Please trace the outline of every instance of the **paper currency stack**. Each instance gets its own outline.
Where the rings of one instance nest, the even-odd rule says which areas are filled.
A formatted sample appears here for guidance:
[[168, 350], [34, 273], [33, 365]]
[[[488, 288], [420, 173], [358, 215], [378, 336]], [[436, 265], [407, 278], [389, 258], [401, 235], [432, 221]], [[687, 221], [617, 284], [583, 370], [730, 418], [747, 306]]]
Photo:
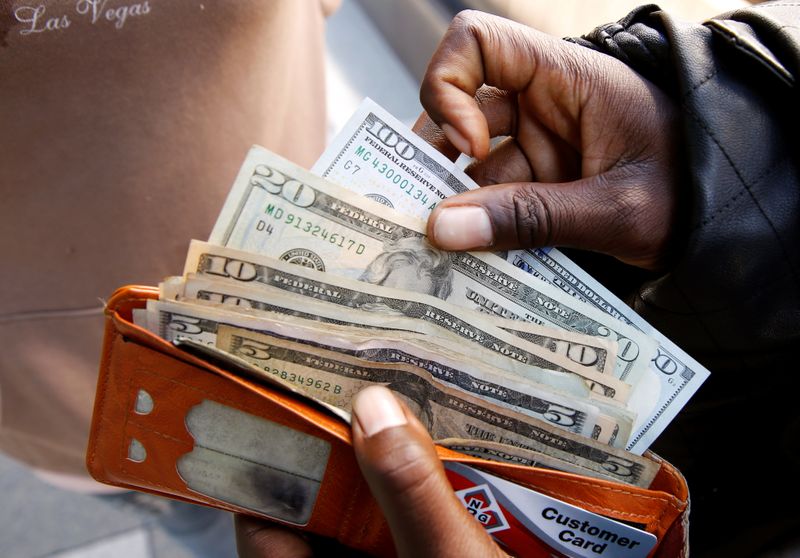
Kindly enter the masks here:
[[642, 486], [650, 484], [658, 466], [641, 455], [708, 376], [708, 372], [557, 250], [545, 249], [504, 253], [441, 252], [425, 239], [425, 220], [439, 199], [478, 187], [468, 176], [372, 101], [366, 100], [310, 172], [260, 147], [253, 147], [241, 168], [208, 242], [192, 241], [183, 276], [165, 279], [160, 298], [135, 317], [137, 322], [169, 341], [192, 340], [244, 359], [263, 376], [346, 412], [355, 393], [371, 384], [386, 385], [407, 403], [441, 444], [471, 455], [557, 469]]

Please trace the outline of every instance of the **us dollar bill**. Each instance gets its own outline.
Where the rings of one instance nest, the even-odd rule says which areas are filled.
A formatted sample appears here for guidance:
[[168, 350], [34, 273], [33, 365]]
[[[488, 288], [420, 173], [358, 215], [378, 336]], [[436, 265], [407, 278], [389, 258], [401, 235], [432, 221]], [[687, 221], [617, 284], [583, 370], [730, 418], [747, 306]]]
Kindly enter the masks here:
[[384, 385], [400, 396], [435, 439], [475, 437], [535, 451], [583, 468], [610, 476], [617, 481], [644, 487], [649, 486], [659, 467], [655, 462], [554, 427], [546, 422], [486, 402], [467, 394], [448, 389], [431, 380], [423, 370], [404, 364], [373, 363], [338, 353], [248, 331], [236, 331], [226, 328], [217, 336], [217, 347], [261, 367], [265, 372], [292, 381], [316, 398], [348, 411], [352, 397], [368, 385]]
[[321, 327], [319, 323], [303, 324], [296, 320], [287, 320], [287, 316], [249, 315], [217, 307], [165, 301], [151, 301], [148, 305], [148, 328], [167, 341], [189, 340], [227, 350], [220, 336], [223, 332], [236, 332], [240, 338], [254, 333], [260, 333], [346, 354], [372, 362], [410, 364], [428, 372], [432, 379], [457, 390], [472, 394], [485, 400], [542, 420], [569, 431], [592, 438], [599, 410], [593, 405], [558, 394], [523, 378], [514, 378], [480, 366], [452, 362], [446, 357], [384, 332], [373, 336], [343, 331], [343, 327], [332, 324]]
[[[496, 355], [475, 344], [464, 345], [459, 337], [440, 327], [421, 321], [393, 315], [377, 315], [373, 312], [340, 307], [264, 286], [259, 289], [249, 289], [240, 283], [210, 279], [191, 275], [185, 278], [176, 278], [181, 296], [187, 299], [199, 299], [251, 308], [295, 315], [310, 319], [324, 320], [328, 323], [340, 323], [352, 326], [376, 329], [387, 329], [411, 331], [430, 336], [430, 341], [443, 348], [457, 347], [461, 354], [494, 366], [502, 366], [504, 370], [516, 374], [523, 374], [522, 364], [515, 360], [505, 359], [498, 361]], [[485, 314], [484, 319], [513, 334], [553, 352], [574, 360], [605, 359], [605, 350], [613, 357], [615, 346], [608, 340], [534, 325], [530, 323], [497, 319]], [[544, 377], [555, 376], [559, 390], [567, 377], [545, 369], [538, 369], [535, 381], [550, 384]], [[167, 299], [176, 299], [176, 293], [166, 292], [162, 289], [162, 296]], [[529, 368], [526, 375], [530, 376], [534, 373]], [[577, 383], [574, 376], [570, 378], [572, 384]], [[169, 280], [162, 285], [170, 286]]]
[[559, 250], [552, 248], [510, 251], [507, 260], [517, 267], [559, 288], [574, 298], [582, 301], [648, 335], [658, 343], [656, 352], [649, 364], [647, 373], [635, 387], [628, 405], [638, 415], [627, 449], [638, 454], [643, 453], [656, 439], [709, 376], [709, 371], [635, 312], [626, 304], [582, 269]]
[[171, 278], [162, 283], [161, 300], [178, 300], [198, 304], [210, 304], [221, 308], [289, 316], [319, 322], [322, 329], [329, 325], [339, 325], [363, 330], [368, 335], [400, 332], [405, 340], [448, 357], [463, 370], [473, 363], [492, 369], [513, 377], [524, 377], [539, 385], [577, 399], [586, 399], [592, 396], [586, 383], [577, 375], [529, 366], [515, 359], [503, 358], [475, 343], [465, 343], [464, 339], [433, 323], [404, 316], [371, 311], [365, 311], [322, 301], [295, 293], [264, 285], [253, 287], [245, 283], [223, 280], [212, 277], [189, 274], [184, 278]]
[[503, 358], [514, 359], [523, 364], [578, 374], [604, 395], [625, 403], [631, 386], [611, 376], [602, 374], [589, 367], [579, 366], [572, 361], [513, 335], [483, 320], [481, 315], [450, 304], [432, 296], [353, 280], [282, 261], [263, 255], [192, 240], [187, 257], [184, 272], [230, 279], [254, 285], [265, 285], [346, 307], [402, 316], [423, 321], [443, 328], [469, 342], [476, 343]]
[[[165, 301], [151, 301], [148, 306], [148, 329], [167, 340], [190, 339], [198, 343], [220, 347], [219, 334], [234, 327], [242, 336], [247, 331], [267, 334], [375, 362], [410, 364], [423, 369], [435, 380], [451, 388], [471, 394], [490, 402], [542, 420], [569, 431], [594, 438], [604, 443], [613, 441], [613, 428], [602, 429], [604, 422], [599, 419], [599, 409], [587, 399], [581, 400], [520, 377], [516, 377], [477, 363], [466, 363], [417, 342], [408, 332], [366, 331], [351, 327], [334, 324], [321, 324], [315, 321], [269, 312], [240, 309], [234, 313], [230, 307], [211, 306]], [[631, 429], [629, 423], [620, 427]]]
[[[431, 204], [412, 203], [404, 198], [415, 196], [417, 191], [430, 192], [430, 199], [442, 199], [479, 186], [421, 138], [372, 101], [366, 100], [331, 143], [311, 170], [349, 189], [387, 204], [411, 216], [426, 220], [432, 209]], [[664, 429], [709, 375], [709, 371], [678, 347], [557, 249], [544, 248], [508, 252], [505, 256], [512, 264], [585, 303], [637, 329], [657, 341], [658, 347], [649, 364], [643, 381], [639, 382], [632, 398], [639, 417], [628, 447], [633, 452], [642, 453]], [[398, 188], [395, 181], [403, 183], [405, 188]]]
[[376, 103], [367, 97], [361, 104], [312, 168], [312, 173], [349, 188], [375, 201], [405, 214], [424, 219], [440, 200], [451, 195], [469, 190], [472, 182], [467, 175], [436, 150], [419, 144], [420, 138]]
[[[443, 387], [417, 367], [404, 364], [377, 364], [304, 344], [292, 343], [286, 338], [222, 324], [218, 314], [227, 314], [227, 320], [263, 328], [265, 321], [196, 305], [158, 301], [148, 301], [149, 328], [167, 340], [183, 342], [189, 341], [202, 346], [213, 344], [214, 348], [230, 354], [237, 360], [251, 363], [260, 370], [266, 381], [284, 386], [338, 412], [342, 416], [349, 417], [349, 400], [356, 392], [373, 383], [380, 383], [396, 391], [411, 407], [428, 411], [421, 416], [434, 437], [464, 436], [469, 432], [477, 433], [485, 440], [500, 439], [517, 453], [542, 452], [552, 468], [600, 476], [606, 471], [610, 480], [648, 487], [658, 468], [655, 462], [609, 448], [598, 452], [598, 443], [563, 431], [552, 430], [552, 422], [538, 421], [532, 413], [528, 416]], [[292, 357], [282, 358], [274, 353], [276, 345], [293, 352]], [[510, 433], [508, 418], [515, 419]], [[297, 356], [298, 350], [306, 356]]]
[[[560, 291], [545, 283], [537, 281], [493, 254], [441, 252], [426, 242], [424, 224], [324, 180], [262, 148], [254, 147], [250, 151], [210, 237], [212, 243], [263, 254], [363, 281], [427, 293], [459, 306], [614, 340], [619, 346], [613, 375], [633, 385], [649, 361], [655, 345], [647, 336], [595, 309], [567, 297]], [[606, 360], [576, 362], [579, 366], [603, 373]]]
[[610, 339], [594, 337], [563, 330], [557, 330], [529, 322], [508, 319], [490, 315], [489, 320], [495, 325], [523, 339], [546, 348], [551, 351], [566, 356], [574, 361], [591, 362], [602, 362], [605, 373], [611, 373], [617, 353], [617, 344]]
[[[416, 347], [415, 351], [407, 351], [419, 357], [420, 351], [436, 354], [436, 358], [411, 362], [425, 369], [437, 378], [478, 395], [497, 388], [494, 384], [484, 382], [493, 374], [499, 373], [511, 378], [522, 376], [531, 380], [530, 384], [516, 388], [516, 393], [503, 393], [503, 404], [509, 396], [518, 397], [526, 391], [557, 405], [572, 407], [591, 398], [591, 407], [599, 409], [590, 437], [617, 447], [622, 447], [630, 433], [636, 415], [625, 407], [605, 397], [594, 397], [585, 384], [574, 375], [530, 367], [521, 370], [518, 362], [510, 359], [498, 359], [496, 355], [475, 344], [465, 344], [461, 339], [427, 323], [400, 316], [388, 316], [346, 308], [309, 299], [265, 286], [256, 289], [231, 281], [209, 279], [190, 275], [185, 278], [173, 278], [162, 284], [162, 300], [180, 300], [247, 312], [285, 319], [298, 316], [305, 325], [322, 322], [318, 327], [330, 336], [340, 331], [333, 326], [345, 326], [348, 336], [363, 335], [366, 340], [374, 340], [378, 335], [392, 338], [396, 349], [401, 343]], [[548, 329], [530, 323], [512, 322], [514, 327], [524, 329], [517, 334], [536, 335], [555, 343], [565, 343], [561, 339], [555, 341], [547, 337]], [[565, 333], [573, 346], [589, 343], [582, 335]], [[393, 351], [385, 354], [402, 359], [403, 352]], [[502, 369], [499, 365], [514, 365], [513, 369]], [[510, 385], [507, 380], [497, 381], [506, 387]], [[476, 382], [476, 377], [485, 380]]]
[[437, 444], [460, 453], [489, 460], [525, 466], [552, 469], [610, 481], [617, 480], [611, 475], [588, 469], [572, 463], [567, 463], [540, 452], [490, 441], [451, 438], [449, 439], [437, 440]]

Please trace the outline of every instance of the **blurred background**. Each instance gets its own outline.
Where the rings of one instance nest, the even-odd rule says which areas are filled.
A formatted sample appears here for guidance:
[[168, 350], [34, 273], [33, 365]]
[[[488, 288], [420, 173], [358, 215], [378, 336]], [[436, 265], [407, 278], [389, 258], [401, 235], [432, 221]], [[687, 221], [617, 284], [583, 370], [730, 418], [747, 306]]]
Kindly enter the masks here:
[[[364, 97], [369, 96], [410, 126], [422, 110], [418, 100], [418, 86], [430, 57], [453, 15], [464, 8], [478, 9], [511, 18], [557, 36], [579, 35], [602, 23], [619, 19], [639, 3], [631, 0], [517, 0], [344, 0], [327, 20], [325, 69], [326, 73], [327, 139], [332, 138]], [[0, 557], [21, 557], [94, 558], [98, 557], [155, 558], [229, 555], [234, 551], [229, 516], [170, 504], [163, 500], [139, 495], [95, 497], [56, 488], [44, 482], [20, 464], [0, 452]], [[697, 21], [746, 4], [743, 0], [677, 0], [661, 2], [662, 7], [690, 20]]]

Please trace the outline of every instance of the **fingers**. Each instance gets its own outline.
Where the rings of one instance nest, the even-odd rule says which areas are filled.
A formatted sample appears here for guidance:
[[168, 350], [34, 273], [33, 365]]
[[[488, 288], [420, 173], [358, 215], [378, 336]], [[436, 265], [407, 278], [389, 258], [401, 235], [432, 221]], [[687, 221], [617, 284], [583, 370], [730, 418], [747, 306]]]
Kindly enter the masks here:
[[536, 183], [511, 183], [485, 187], [445, 199], [433, 211], [428, 222], [428, 237], [434, 245], [447, 250], [491, 249], [496, 250], [550, 246], [576, 247], [611, 254], [626, 263], [653, 270], [661, 267], [667, 241], [675, 214], [674, 200], [668, 188], [660, 188], [651, 182], [637, 183], [624, 171], [616, 170], [564, 184]]
[[[467, 170], [480, 185], [496, 184], [441, 201], [429, 218], [428, 233], [432, 243], [447, 250], [524, 248], [557, 245], [604, 252], [632, 265], [655, 271], [668, 263], [670, 230], [675, 221], [680, 169], [677, 153], [677, 111], [667, 97], [621, 62], [490, 15], [467, 11], [456, 16], [432, 59], [421, 88], [421, 103], [450, 145], [481, 160]], [[512, 138], [489, 153], [489, 138], [504, 128]], [[486, 85], [503, 89], [484, 100], [478, 93], [490, 90]]]
[[353, 400], [353, 438], [356, 455], [365, 477], [389, 524], [400, 557], [499, 556], [503, 555], [486, 532], [458, 501], [447, 479], [430, 437], [420, 422], [384, 387], [374, 386], [361, 391]]
[[265, 558], [269, 557], [292, 558], [310, 558], [313, 554], [311, 547], [301, 536], [288, 529], [248, 516], [237, 514], [235, 518], [235, 529], [238, 554], [240, 558]]
[[429, 117], [427, 113], [423, 112], [418, 118], [413, 127], [412, 130], [445, 156], [452, 161], [455, 161], [461, 152], [452, 144], [439, 126]]
[[[423, 106], [433, 120], [440, 126], [450, 142], [461, 151], [482, 160], [488, 155], [490, 133], [488, 121], [474, 96], [484, 84], [502, 89], [508, 97], [530, 86], [540, 64], [551, 61], [553, 50], [570, 52], [559, 41], [507, 20], [472, 11], [465, 11], [455, 17], [432, 58], [421, 86], [420, 97]], [[560, 53], [562, 60], [559, 66], [569, 68], [568, 54]], [[574, 88], [569, 89], [567, 97], [575, 94]]]
[[493, 149], [485, 160], [474, 163], [466, 169], [467, 174], [478, 184], [482, 186], [511, 182], [530, 182], [533, 178], [531, 167], [524, 153], [514, 138], [507, 138]]
[[[516, 128], [517, 116], [517, 107], [515, 95], [493, 87], [482, 86], [475, 95], [475, 101], [486, 121], [490, 137], [513, 135]], [[415, 123], [412, 130], [451, 160], [455, 160], [461, 152], [468, 152], [469, 147], [465, 145], [455, 146], [448, 138], [444, 131], [432, 120], [428, 114], [423, 112]]]

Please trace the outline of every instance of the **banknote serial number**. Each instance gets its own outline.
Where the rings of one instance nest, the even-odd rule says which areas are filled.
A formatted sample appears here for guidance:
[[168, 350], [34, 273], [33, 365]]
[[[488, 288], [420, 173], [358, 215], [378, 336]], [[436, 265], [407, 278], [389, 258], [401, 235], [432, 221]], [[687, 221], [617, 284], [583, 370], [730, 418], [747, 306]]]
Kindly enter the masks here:
[[[399, 190], [412, 199], [419, 202], [419, 204], [424, 206], [428, 205], [430, 201], [427, 192], [418, 186], [403, 175], [401, 171], [395, 168], [372, 151], [363, 146], [358, 146], [354, 151], [354, 158], [346, 160], [343, 164], [344, 170], [349, 172], [354, 175], [362, 169], [362, 165], [367, 166], [372, 166], [373, 170], [395, 189]], [[434, 209], [436, 202], [430, 204], [429, 209]]]
[[314, 390], [339, 394], [342, 392], [342, 385], [336, 384], [309, 376], [286, 371], [279, 368], [269, 367], [262, 368], [268, 372], [284, 381], [307, 388], [313, 388]]
[[[330, 232], [325, 228], [321, 226], [272, 204], [269, 204], [263, 213], [274, 220], [294, 228], [311, 236], [326, 240], [330, 243], [348, 251], [352, 251], [359, 255], [363, 254], [366, 249], [365, 245], [347, 237], [340, 233]], [[273, 232], [273, 227], [263, 219], [259, 219], [255, 225], [256, 230], [260, 232], [265, 232], [271, 235]]]

